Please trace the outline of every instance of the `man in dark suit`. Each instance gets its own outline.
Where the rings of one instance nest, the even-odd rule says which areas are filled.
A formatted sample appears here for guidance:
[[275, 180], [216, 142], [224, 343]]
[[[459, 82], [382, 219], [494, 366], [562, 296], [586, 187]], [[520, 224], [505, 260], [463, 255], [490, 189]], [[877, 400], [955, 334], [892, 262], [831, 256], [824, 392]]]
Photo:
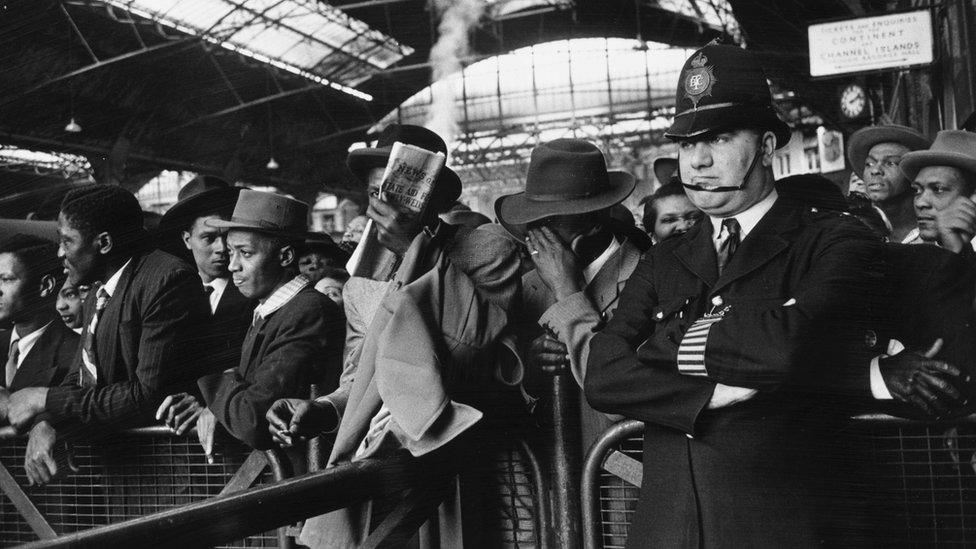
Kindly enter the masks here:
[[[868, 367], [880, 337], [876, 331], [888, 295], [881, 268], [882, 244], [852, 217], [777, 200], [771, 169], [774, 151], [788, 142], [791, 131], [775, 114], [763, 71], [752, 54], [736, 46], [709, 45], [692, 54], [679, 76], [675, 121], [666, 135], [679, 143], [680, 176], [690, 198], [709, 217], [682, 237], [659, 243], [642, 259], [623, 292], [613, 319], [592, 340], [585, 390], [593, 408], [645, 421], [643, 492], [629, 534], [629, 547], [784, 547], [849, 546], [868, 542], [874, 523], [873, 485], [853, 485], [862, 463], [854, 441], [845, 436], [848, 418], [857, 403], [873, 396], [871, 380], [879, 376], [885, 384], [912, 366], [908, 360]], [[918, 370], [919, 384], [939, 374]]]
[[[241, 346], [250, 323], [256, 301], [243, 296], [231, 281], [228, 269], [229, 255], [226, 239], [226, 231], [207, 225], [208, 220], [229, 220], [241, 188], [232, 186], [218, 178], [210, 176], [197, 176], [179, 191], [178, 202], [171, 207], [161, 219], [159, 237], [166, 247], [172, 247], [175, 253], [186, 258], [196, 266], [204, 289], [208, 296], [212, 318], [209, 339], [204, 345], [207, 350], [206, 372], [212, 373], [234, 368], [240, 362]], [[180, 393], [166, 397], [156, 412], [156, 418], [162, 420], [179, 435], [191, 427], [204, 408], [194, 394]]]
[[92, 185], [71, 190], [62, 202], [59, 224], [61, 243], [59, 251], [71, 285], [105, 281], [89, 295], [83, 339], [70, 373], [58, 387], [21, 389], [10, 396], [9, 421], [20, 429], [31, 428], [25, 462], [29, 479], [35, 483], [47, 483], [58, 470], [50, 454], [57, 437], [101, 432], [148, 422], [164, 396], [199, 377], [199, 335], [207, 329], [208, 315], [206, 299], [196, 273], [180, 260], [165, 252], [146, 249], [141, 208], [133, 195], [118, 186]]
[[5, 366], [5, 374], [2, 381], [5, 391], [0, 391], [0, 398], [26, 387], [47, 387], [59, 384], [68, 372], [79, 341], [78, 335], [60, 321], [53, 306], [60, 283], [62, 269], [57, 259], [57, 244], [36, 237], [17, 235], [0, 244], [0, 323], [12, 323], [12, 329], [0, 330], [0, 360]]
[[202, 378], [198, 383], [209, 408], [197, 420], [197, 431], [205, 450], [210, 454], [215, 419], [239, 440], [257, 449], [271, 448], [272, 441], [265, 415], [272, 403], [281, 398], [308, 398], [312, 383], [329, 392], [338, 385], [344, 336], [344, 319], [336, 304], [313, 288], [306, 276], [298, 274], [297, 261], [306, 228], [308, 208], [305, 203], [276, 194], [245, 190], [240, 195], [230, 221], [210, 220], [208, 226], [228, 231], [227, 240], [230, 250], [230, 270], [233, 281], [243, 295], [258, 302], [243, 344], [240, 362], [236, 369]]

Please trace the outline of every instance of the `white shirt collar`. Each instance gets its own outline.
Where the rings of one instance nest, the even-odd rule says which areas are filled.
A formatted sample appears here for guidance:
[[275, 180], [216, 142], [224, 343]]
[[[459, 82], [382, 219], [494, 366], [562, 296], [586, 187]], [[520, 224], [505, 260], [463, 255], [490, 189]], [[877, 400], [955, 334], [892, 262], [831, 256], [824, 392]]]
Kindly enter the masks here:
[[12, 349], [13, 345], [17, 343], [19, 352], [18, 359], [18, 368], [27, 355], [45, 331], [51, 325], [51, 321], [40, 328], [32, 332], [21, 337], [15, 328], [11, 329], [10, 348]]
[[105, 291], [110, 298], [113, 295], [123, 272], [131, 263], [132, 259], [130, 258], [124, 263], [122, 267], [115, 272], [102, 286], [101, 289]]
[[609, 259], [621, 246], [621, 244], [614, 235], [612, 237], [611, 242], [604, 252], [583, 269], [583, 274], [585, 282], [587, 285], [593, 280]]
[[213, 288], [213, 291], [210, 293], [209, 298], [211, 313], [214, 314], [222, 296], [228, 285], [228, 278], [216, 278], [209, 283], [203, 283], [203, 285]]
[[257, 306], [254, 311], [254, 319], [265, 318], [279, 309], [286, 304], [300, 291], [310, 283], [309, 279], [303, 275], [299, 275], [294, 278], [279, 288], [268, 298]]
[[[740, 226], [740, 241], [745, 239], [752, 230], [772, 207], [779, 195], [774, 188], [764, 199], [742, 212], [731, 217], [736, 219]], [[719, 240], [721, 236], [722, 221], [727, 218], [715, 217], [709, 216], [713, 229], [713, 240]]]

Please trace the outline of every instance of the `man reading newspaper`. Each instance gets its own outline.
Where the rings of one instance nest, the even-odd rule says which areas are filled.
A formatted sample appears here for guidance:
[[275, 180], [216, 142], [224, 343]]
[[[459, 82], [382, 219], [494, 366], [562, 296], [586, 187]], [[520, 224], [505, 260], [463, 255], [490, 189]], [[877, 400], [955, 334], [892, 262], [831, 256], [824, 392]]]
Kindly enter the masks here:
[[[444, 142], [433, 132], [416, 126], [391, 126], [380, 137], [378, 147], [351, 151], [348, 166], [368, 187], [370, 228], [349, 266], [357, 274], [348, 281], [343, 293], [348, 324], [344, 367], [338, 390], [314, 400], [279, 399], [267, 414], [272, 437], [283, 446], [325, 432], [337, 432], [328, 467], [404, 449], [417, 457], [434, 451], [477, 424], [483, 434], [499, 424], [504, 413], [519, 409], [519, 393], [512, 388], [522, 375], [500, 343], [519, 284], [520, 260], [517, 243], [498, 225], [483, 225], [467, 232], [437, 219], [459, 197], [460, 179], [448, 168], [440, 168], [447, 151]], [[310, 547], [357, 547], [372, 519], [368, 509], [346, 509], [308, 520], [299, 540]], [[395, 259], [390, 267], [375, 260], [379, 246]], [[470, 467], [475, 459], [454, 461]]]

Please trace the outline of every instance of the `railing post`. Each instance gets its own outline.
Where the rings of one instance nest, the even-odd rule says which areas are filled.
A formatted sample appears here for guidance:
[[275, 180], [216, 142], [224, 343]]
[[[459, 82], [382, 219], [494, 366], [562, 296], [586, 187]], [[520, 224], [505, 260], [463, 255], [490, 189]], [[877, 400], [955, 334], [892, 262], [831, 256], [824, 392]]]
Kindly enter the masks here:
[[552, 427], [549, 437], [549, 466], [551, 482], [549, 484], [555, 546], [568, 549], [575, 549], [581, 546], [580, 481], [582, 448], [579, 420], [579, 389], [573, 377], [568, 372], [551, 376], [551, 413]]

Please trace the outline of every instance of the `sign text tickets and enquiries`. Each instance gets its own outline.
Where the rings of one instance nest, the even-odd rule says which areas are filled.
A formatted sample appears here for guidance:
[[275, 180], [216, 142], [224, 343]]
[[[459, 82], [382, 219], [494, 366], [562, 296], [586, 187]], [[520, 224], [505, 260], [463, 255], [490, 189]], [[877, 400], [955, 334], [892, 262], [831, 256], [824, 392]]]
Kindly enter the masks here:
[[888, 69], [927, 64], [933, 62], [933, 41], [931, 13], [927, 10], [919, 10], [815, 24], [808, 27], [808, 35], [810, 58], [810, 73], [812, 77], [820, 77]]

